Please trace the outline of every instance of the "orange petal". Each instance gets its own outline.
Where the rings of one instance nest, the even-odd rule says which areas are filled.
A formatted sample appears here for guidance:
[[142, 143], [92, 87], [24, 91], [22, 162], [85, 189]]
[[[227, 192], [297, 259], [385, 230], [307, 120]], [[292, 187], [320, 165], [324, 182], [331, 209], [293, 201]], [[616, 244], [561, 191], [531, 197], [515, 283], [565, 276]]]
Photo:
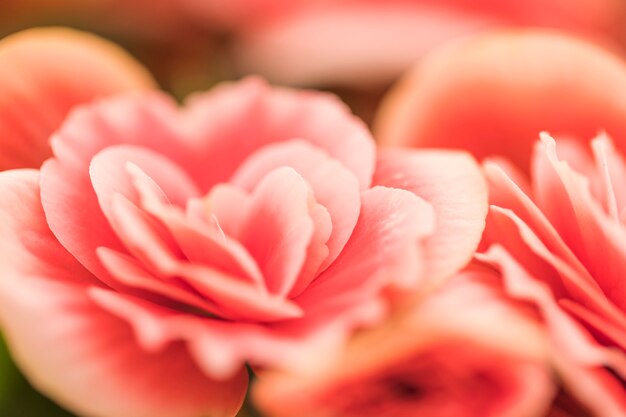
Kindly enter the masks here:
[[457, 147], [468, 149], [480, 158], [502, 154], [527, 171], [532, 146], [542, 129], [556, 135], [570, 135], [586, 142], [603, 128], [613, 136], [618, 148], [626, 149], [626, 82], [626, 65], [618, 58], [591, 44], [553, 32], [536, 30], [518, 31], [511, 30], [482, 36], [452, 45], [429, 57], [405, 77], [387, 97], [377, 117], [376, 130], [379, 139], [386, 144], [400, 144], [416, 146]]
[[50, 154], [48, 138], [60, 125], [70, 110], [76, 106], [101, 97], [126, 91], [148, 89], [155, 85], [149, 73], [127, 53], [108, 41], [89, 34], [63, 28], [36, 28], [14, 34], [0, 41], [0, 170], [24, 167], [38, 167]]

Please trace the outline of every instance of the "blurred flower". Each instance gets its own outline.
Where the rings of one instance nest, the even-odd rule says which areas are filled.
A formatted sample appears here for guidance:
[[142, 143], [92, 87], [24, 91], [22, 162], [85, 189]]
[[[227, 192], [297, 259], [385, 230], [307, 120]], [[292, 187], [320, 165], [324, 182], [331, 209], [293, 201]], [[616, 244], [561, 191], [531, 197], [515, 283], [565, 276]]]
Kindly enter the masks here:
[[96, 33], [121, 45], [148, 67], [161, 86], [179, 97], [183, 97], [198, 88], [206, 88], [219, 80], [232, 77], [228, 70], [228, 61], [219, 51], [219, 41], [212, 31], [197, 26], [177, 0], [20, 0], [3, 0], [0, 15], [0, 37], [22, 30], [38, 26], [57, 26], [70, 27]]
[[357, 335], [340, 355], [330, 358], [309, 358], [317, 365], [306, 373], [271, 372], [261, 374], [253, 390], [253, 397], [260, 409], [272, 417], [410, 417], [415, 416], [444, 417], [524, 417], [545, 415], [555, 394], [555, 387], [548, 363], [550, 355], [543, 328], [529, 309], [521, 303], [511, 302], [500, 287], [498, 275], [489, 270], [476, 268], [461, 273], [441, 290], [424, 298], [399, 316], [380, 327]]
[[558, 353], [554, 360], [567, 391], [578, 401], [599, 417], [626, 415], [626, 293], [624, 279], [626, 272], [626, 163], [606, 136], [601, 136], [592, 142], [593, 157], [578, 142], [562, 140], [558, 143], [544, 134], [541, 142], [536, 145], [531, 165], [531, 182], [504, 159], [485, 162], [485, 170], [490, 186], [491, 207], [483, 244], [489, 249], [481, 258], [500, 268], [506, 288], [513, 297], [534, 304], [545, 322]]
[[281, 83], [314, 85], [363, 84], [383, 84], [392, 80], [424, 54], [445, 41], [489, 28], [503, 25], [552, 27], [559, 28], [611, 43], [621, 39], [625, 7], [622, 0], [529, 0], [521, 2], [517, 0], [484, 1], [452, 0], [437, 1], [419, 0], [233, 0], [226, 2], [215, 0], [184, 0], [195, 17], [206, 22], [207, 27], [222, 26], [235, 33], [235, 58], [243, 72], [257, 72]]
[[66, 116], [76, 106], [100, 98], [127, 91], [145, 90], [155, 85], [150, 75], [126, 53], [116, 46], [92, 35], [66, 29], [51, 28], [47, 29], [31, 29], [0, 40], [0, 170], [13, 168], [38, 167], [51, 153], [48, 143], [49, 136], [59, 127]]
[[190, 29], [189, 18], [176, 0], [161, 0], [157, 1], [143, 0], [91, 0], [87, 2], [80, 0], [3, 0], [3, 12], [0, 16], [0, 28], [4, 29], [15, 30], [27, 25], [73, 23], [83, 27], [139, 38], [157, 38], [165, 40], [169, 37], [176, 36]]
[[82, 414], [99, 417], [234, 416], [247, 389], [247, 362], [257, 368], [300, 364], [297, 359], [313, 347], [331, 349], [355, 327], [381, 319], [386, 311], [386, 287], [418, 288], [437, 284], [469, 261], [482, 233], [487, 208], [486, 185], [475, 160], [465, 153], [400, 150], [378, 153], [368, 130], [335, 98], [328, 94], [273, 88], [252, 78], [194, 96], [181, 111], [170, 98], [157, 93], [122, 95], [73, 110], [52, 139], [53, 156], [39, 170], [10, 170], [0, 174], [0, 318], [9, 345], [18, 363], [36, 386], [62, 404]]
[[540, 31], [504, 31], [481, 36], [443, 48], [426, 59], [406, 76], [390, 93], [383, 104], [375, 122], [376, 137], [384, 144], [467, 149], [479, 158], [495, 155], [504, 156], [527, 173], [532, 146], [540, 131], [546, 130], [558, 137], [565, 136], [583, 140], [594, 136], [601, 130], [607, 131], [614, 139], [619, 149], [626, 149], [626, 66], [622, 60], [591, 44], [552, 32]]

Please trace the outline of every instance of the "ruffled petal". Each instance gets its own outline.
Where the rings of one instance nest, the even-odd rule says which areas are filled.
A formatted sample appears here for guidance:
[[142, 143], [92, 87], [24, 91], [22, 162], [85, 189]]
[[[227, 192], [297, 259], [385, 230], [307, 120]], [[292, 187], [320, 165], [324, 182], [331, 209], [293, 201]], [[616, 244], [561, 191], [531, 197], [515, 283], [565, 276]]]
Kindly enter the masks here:
[[105, 148], [120, 144], [146, 147], [166, 155], [175, 162], [187, 160], [182, 155], [184, 151], [180, 145], [181, 141], [173, 131], [176, 109], [170, 100], [160, 95], [155, 94], [148, 96], [126, 96], [103, 101], [90, 106], [85, 106], [72, 113], [52, 140], [54, 156], [41, 167], [41, 188], [42, 202], [50, 228], [62, 245], [89, 270], [104, 280], [107, 275], [95, 255], [95, 249], [99, 246], [104, 246], [120, 251], [124, 250], [101, 210], [89, 173], [89, 167], [94, 156]]
[[323, 264], [322, 269], [331, 263], [341, 251], [349, 238], [358, 219], [360, 207], [360, 194], [358, 181], [355, 175], [336, 160], [331, 158], [321, 149], [316, 147], [304, 140], [293, 140], [267, 146], [256, 152], [239, 167], [230, 182], [250, 190], [268, 173], [272, 170], [282, 166], [289, 166], [296, 170], [307, 182], [312, 188], [316, 201], [327, 209], [332, 222], [332, 233], [326, 242], [329, 253]]
[[[512, 298], [529, 302], [538, 308], [547, 326], [555, 349], [554, 362], [568, 390], [584, 405], [598, 415], [619, 416], [626, 413], [624, 389], [617, 378], [626, 376], [626, 357], [620, 352], [615, 352], [598, 345], [585, 330], [558, 306], [548, 288], [544, 283], [533, 278], [501, 247], [493, 245], [483, 258], [501, 268], [505, 292]], [[612, 375], [604, 369], [605, 366], [611, 368], [618, 376]]]
[[156, 85], [147, 71], [127, 53], [110, 42], [89, 34], [67, 29], [53, 28], [27, 30], [10, 36], [0, 41], [0, 169], [27, 167], [38, 167], [50, 154], [48, 138], [61, 124], [68, 112], [78, 105], [103, 97], [123, 92], [148, 89]]
[[[557, 353], [570, 363], [578, 367], [587, 367], [594, 368], [606, 366], [610, 367], [619, 375], [626, 376], [626, 356], [621, 352], [614, 351], [598, 344], [589, 333], [557, 304], [552, 293], [546, 284], [530, 276], [526, 270], [500, 246], [494, 245], [480, 258], [494, 264], [501, 270], [505, 292], [512, 298], [528, 302], [535, 306], [542, 315]], [[613, 401], [619, 400], [620, 396], [616, 396]]]
[[309, 213], [310, 197], [310, 188], [300, 174], [288, 167], [282, 167], [270, 172], [253, 191], [248, 209], [239, 233], [236, 237], [256, 260], [264, 276], [266, 285], [270, 292], [285, 295], [291, 290], [306, 260], [308, 246], [314, 233], [315, 224]]
[[95, 285], [99, 282], [78, 263], [59, 243], [49, 230], [43, 212], [39, 195], [39, 173], [33, 170], [10, 170], [0, 174], [0, 192], [3, 196], [0, 202], [0, 261], [0, 279], [7, 274], [50, 276], [56, 280]]
[[124, 417], [200, 417], [206, 415], [230, 417], [235, 415], [244, 398], [247, 384], [247, 374], [244, 370], [227, 380], [218, 381], [207, 378], [194, 362], [183, 344], [171, 344], [154, 351], [147, 351], [138, 344], [129, 326], [91, 301], [85, 288], [57, 282], [50, 278], [5, 276], [0, 287], [0, 314], [3, 320], [3, 330], [15, 359], [35, 386], [65, 406], [81, 414], [97, 417], [119, 416]]
[[209, 170], [204, 166], [193, 175], [205, 189], [217, 183], [226, 181], [249, 155], [267, 144], [301, 138], [324, 150], [332, 157], [354, 172], [362, 189], [370, 185], [375, 163], [375, 144], [365, 125], [350, 113], [343, 103], [334, 96], [317, 92], [298, 91], [286, 89], [272, 88], [259, 79], [250, 78], [236, 84], [223, 84], [210, 92], [193, 96], [186, 105], [185, 124], [196, 152], [205, 155], [212, 155]]
[[431, 204], [434, 208], [436, 225], [434, 233], [423, 242], [424, 258], [423, 275], [432, 283], [436, 283], [450, 276], [464, 266], [471, 259], [483, 232], [488, 205], [487, 196], [487, 185], [476, 161], [468, 154], [457, 152], [433, 151], [414, 151], [402, 150], [385, 150], [380, 154], [374, 179], [374, 184], [404, 189], [412, 192]]
[[118, 416], [122, 417], [155, 416], [168, 417], [213, 415], [226, 417], [235, 415], [246, 392], [247, 375], [242, 373], [227, 381], [216, 382], [206, 377], [192, 360], [184, 346], [180, 344], [168, 345], [157, 351], [147, 352], [138, 345], [128, 325], [96, 306], [88, 297], [87, 288], [98, 288], [99, 282], [65, 251], [47, 227], [39, 196], [38, 172], [17, 170], [0, 173], [0, 187], [3, 197], [0, 208], [0, 320], [4, 334], [14, 357], [31, 382], [39, 389], [65, 406], [81, 414], [97, 417]]
[[626, 269], [626, 230], [617, 217], [611, 218], [591, 195], [589, 180], [572, 169], [568, 164], [557, 156], [556, 142], [545, 134], [541, 144], [537, 149], [533, 164], [535, 193], [537, 202], [568, 245], [586, 267], [609, 299], [623, 310], [626, 306], [626, 296], [624, 292], [623, 273]]
[[361, 213], [354, 231], [344, 250], [334, 263], [321, 275], [295, 300], [306, 309], [308, 315], [312, 311], [320, 311], [336, 305], [353, 305], [355, 300], [366, 300], [386, 285], [416, 288], [424, 282], [421, 269], [423, 257], [421, 246], [422, 240], [433, 233], [435, 225], [434, 210], [430, 205], [414, 194], [405, 190], [377, 186], [362, 193], [362, 204]]

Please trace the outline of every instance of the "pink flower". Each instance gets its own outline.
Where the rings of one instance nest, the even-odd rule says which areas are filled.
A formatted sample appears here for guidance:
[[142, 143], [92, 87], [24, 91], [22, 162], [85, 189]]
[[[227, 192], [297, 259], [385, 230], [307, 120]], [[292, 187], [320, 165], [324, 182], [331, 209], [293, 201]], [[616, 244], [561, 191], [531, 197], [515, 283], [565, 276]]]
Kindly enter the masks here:
[[529, 309], [521, 303], [512, 302], [501, 289], [498, 275], [487, 269], [474, 268], [461, 273], [441, 290], [425, 297], [381, 327], [357, 335], [340, 354], [325, 361], [315, 358], [315, 366], [305, 372], [270, 372], [260, 374], [253, 391], [253, 398], [262, 411], [272, 417], [378, 417], [383, 416], [406, 417], [418, 416], [439, 417], [520, 417], [546, 415], [556, 391], [549, 367], [549, 349], [543, 328]]
[[38, 168], [51, 154], [48, 143], [49, 135], [59, 127], [66, 116], [75, 106], [121, 92], [146, 90], [154, 86], [154, 82], [145, 69], [117, 46], [95, 36], [67, 29], [47, 28], [23, 31], [0, 40], [0, 170], [30, 167]]
[[592, 142], [593, 157], [577, 142], [562, 140], [558, 144], [545, 134], [536, 146], [531, 165], [531, 181], [505, 161], [490, 161], [485, 163], [485, 171], [490, 184], [491, 207], [483, 242], [488, 251], [481, 257], [501, 270], [507, 293], [512, 297], [534, 304], [548, 329], [557, 352], [555, 362], [568, 392], [595, 415], [605, 417], [626, 415], [626, 289], [624, 279], [626, 271], [626, 229], [624, 224], [626, 209], [626, 163], [606, 136], [600, 136]]
[[568, 136], [584, 142], [603, 129], [611, 135], [620, 149], [626, 149], [626, 96], [622, 93], [626, 88], [626, 65], [623, 60], [591, 44], [553, 32], [541, 31], [519, 30], [498, 32], [479, 36], [449, 46], [431, 55], [418, 65], [393, 89], [383, 104], [375, 124], [375, 134], [382, 144], [427, 147], [463, 148], [480, 158], [496, 155], [504, 156], [527, 173], [533, 144], [541, 131], [548, 131], [557, 136]]
[[0, 321], [14, 355], [35, 386], [78, 413], [98, 417], [166, 417], [233, 416], [239, 408], [247, 388], [246, 362], [256, 369], [292, 366], [312, 348], [331, 350], [355, 328], [382, 319], [387, 306], [382, 290], [390, 287], [415, 288], [437, 284], [469, 261], [482, 233], [486, 211], [486, 184], [475, 161], [465, 153], [430, 151], [392, 150], [378, 153], [367, 129], [334, 97], [320, 93], [273, 88], [254, 78], [194, 96], [181, 111], [169, 98], [159, 94], [121, 96], [75, 109], [52, 139], [53, 156], [38, 170], [6, 171], [0, 174]]
[[234, 56], [242, 72], [257, 72], [283, 83], [323, 85], [349, 84], [354, 85], [385, 85], [434, 48], [447, 41], [495, 27], [508, 26], [534, 26], [559, 28], [603, 41], [620, 42], [624, 5], [621, 0], [580, 0], [576, 1], [550, 0], [508, 0], [486, 1], [450, 0], [236, 0], [225, 2], [217, 0], [184, 0], [195, 17], [204, 22], [208, 27], [225, 26], [234, 32]]

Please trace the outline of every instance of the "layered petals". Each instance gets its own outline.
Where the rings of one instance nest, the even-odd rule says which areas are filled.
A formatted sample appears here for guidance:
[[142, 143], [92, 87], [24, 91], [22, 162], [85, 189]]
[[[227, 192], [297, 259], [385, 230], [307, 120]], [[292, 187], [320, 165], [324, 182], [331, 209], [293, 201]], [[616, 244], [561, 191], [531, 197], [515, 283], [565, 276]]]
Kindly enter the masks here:
[[593, 156], [581, 146], [564, 141], [557, 142], [546, 134], [542, 134], [541, 141], [536, 145], [532, 162], [531, 185], [524, 191], [493, 161], [486, 164], [486, 171], [492, 192], [492, 207], [488, 217], [483, 246], [489, 248], [481, 258], [501, 270], [505, 287], [510, 296], [535, 305], [544, 321], [557, 352], [554, 360], [568, 393], [597, 416], [620, 416], [626, 412], [624, 384], [626, 377], [626, 311], [624, 307], [624, 227], [618, 214], [622, 208], [617, 202], [614, 186], [620, 182], [621, 158], [605, 135], [592, 141]]
[[[388, 149], [380, 152], [373, 184], [408, 190], [420, 196], [433, 205], [436, 213], [436, 232], [425, 241], [424, 274], [431, 283], [435, 284], [448, 277], [468, 263], [480, 240], [484, 227], [484, 220], [487, 213], [487, 185], [475, 160], [470, 156], [461, 152], [421, 151], [408, 151], [404, 149]], [[436, 183], [429, 179], [434, 175], [439, 179]]]
[[90, 297], [90, 292], [101, 285], [66, 252], [41, 222], [44, 218], [39, 198], [38, 175], [36, 171], [8, 171], [0, 175], [0, 186], [4, 197], [0, 211], [0, 225], [3, 237], [1, 254], [0, 315], [3, 331], [14, 357], [34, 385], [71, 409], [88, 416], [169, 416], [176, 415], [194, 417], [202, 415], [233, 416], [243, 400], [247, 384], [247, 374], [243, 371], [227, 381], [215, 381], [205, 377], [182, 344], [172, 344], [148, 353], [136, 342], [128, 325], [99, 307]]
[[[353, 117], [337, 99], [327, 94], [270, 87], [259, 79], [250, 79], [195, 96], [182, 110], [169, 97], [156, 93], [124, 95], [82, 106], [71, 113], [51, 141], [53, 155], [38, 172], [3, 174], [4, 193], [10, 197], [0, 205], [8, 229], [0, 235], [1, 254], [0, 319], [7, 327], [10, 345], [37, 386], [73, 410], [97, 417], [233, 415], [241, 403], [247, 384], [246, 364], [256, 369], [286, 369], [303, 365], [302, 358], [314, 351], [335, 352], [354, 330], [381, 321], [394, 307], [396, 289], [412, 293], [448, 278], [471, 257], [484, 224], [487, 194], [476, 163], [467, 155], [439, 152], [377, 157], [375, 145], [364, 124]], [[444, 255], [453, 234], [463, 242], [460, 248]], [[43, 330], [34, 325], [45, 317], [52, 323]], [[56, 349], [54, 355], [45, 356], [42, 345]], [[466, 213], [459, 222], [454, 218], [462, 206]], [[102, 397], [125, 399], [103, 404]], [[31, 205], [21, 214], [21, 199]], [[456, 167], [448, 172], [436, 171], [446, 165]], [[26, 226], [21, 235], [16, 231], [23, 220]], [[64, 377], [54, 379], [62, 366]]]
[[23, 31], [3, 39], [0, 43], [0, 169], [28, 167], [38, 168], [45, 159], [51, 155], [48, 141], [50, 136], [60, 125], [70, 111], [78, 105], [118, 93], [150, 89], [154, 86], [154, 81], [144, 68], [118, 47], [97, 37], [68, 29], [46, 28]]

